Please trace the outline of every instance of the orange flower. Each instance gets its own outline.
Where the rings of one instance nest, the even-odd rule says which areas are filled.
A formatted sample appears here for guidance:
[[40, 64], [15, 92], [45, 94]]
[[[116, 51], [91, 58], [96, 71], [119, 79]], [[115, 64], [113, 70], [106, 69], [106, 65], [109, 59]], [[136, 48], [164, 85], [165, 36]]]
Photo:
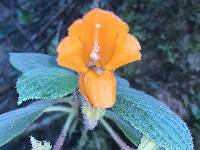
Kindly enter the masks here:
[[59, 65], [69, 68], [79, 73], [79, 77], [80, 89], [81, 93], [85, 96], [94, 107], [103, 108], [113, 107], [116, 97], [116, 80], [114, 74], [114, 70], [124, 65], [137, 60], [141, 59], [140, 49], [141, 49], [140, 45], [136, 38], [128, 33], [128, 27], [126, 23], [116, 16], [111, 12], [95, 8], [87, 13], [83, 18], [77, 20], [69, 27], [68, 32], [68, 36], [63, 39], [60, 43], [58, 47], [58, 58], [57, 60]]

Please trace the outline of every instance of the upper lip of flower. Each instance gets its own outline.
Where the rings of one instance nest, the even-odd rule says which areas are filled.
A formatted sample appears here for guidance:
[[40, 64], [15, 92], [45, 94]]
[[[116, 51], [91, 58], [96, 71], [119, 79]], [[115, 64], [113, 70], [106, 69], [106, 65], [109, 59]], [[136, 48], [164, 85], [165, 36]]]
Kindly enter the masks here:
[[81, 19], [76, 20], [69, 28], [69, 35], [62, 40], [58, 47], [58, 63], [62, 66], [67, 67], [74, 70], [78, 72], [84, 73], [88, 71], [89, 67], [88, 66], [89, 62], [94, 59], [90, 58], [100, 57], [96, 61], [96, 67], [103, 67], [108, 70], [113, 70], [124, 65], [133, 61], [141, 59], [140, 49], [141, 49], [140, 45], [136, 38], [128, 33], [128, 27], [126, 23], [125, 23], [111, 12], [102, 10], [98, 8], [95, 8], [88, 13]]
[[107, 108], [113, 105], [115, 100], [116, 82], [114, 78], [113, 71], [118, 68], [128, 63], [141, 59], [140, 45], [136, 38], [128, 33], [128, 27], [126, 23], [116, 16], [111, 12], [102, 10], [97, 7], [89, 12], [81, 19], [76, 20], [69, 28], [68, 36], [63, 39], [60, 43], [58, 47], [58, 58], [57, 60], [59, 65], [72, 69], [80, 74], [80, 86], [82, 87], [82, 91], [89, 99], [93, 106]]

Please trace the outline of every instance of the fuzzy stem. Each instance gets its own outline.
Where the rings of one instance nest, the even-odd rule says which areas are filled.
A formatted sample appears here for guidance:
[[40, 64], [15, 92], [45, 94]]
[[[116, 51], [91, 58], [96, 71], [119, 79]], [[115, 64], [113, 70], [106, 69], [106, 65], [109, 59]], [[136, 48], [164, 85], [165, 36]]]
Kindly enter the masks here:
[[57, 99], [57, 103], [66, 103], [72, 106], [74, 105], [73, 96], [69, 96], [71, 97], [66, 97]]
[[77, 88], [73, 93], [74, 101], [74, 105], [73, 106], [78, 110], [80, 106], [80, 102], [77, 92]]
[[96, 147], [97, 150], [101, 150], [101, 146], [100, 142], [97, 138], [97, 134], [94, 132], [92, 132], [94, 139]]
[[75, 112], [71, 112], [68, 117], [64, 126], [55, 144], [53, 148], [53, 150], [61, 150], [61, 149], [63, 145], [67, 134], [71, 124], [73, 122], [75, 114]]
[[101, 122], [102, 124], [109, 133], [120, 147], [122, 150], [132, 150], [134, 149], [129, 146], [127, 145], [126, 144], [119, 136], [112, 128], [104, 119], [101, 119]]
[[64, 112], [69, 113], [73, 111], [73, 108], [62, 106], [52, 106], [44, 110], [44, 112], [49, 112], [60, 111]]
[[67, 103], [72, 106], [74, 106], [74, 97], [72, 96], [68, 97], [63, 98], [63, 102]]
[[144, 136], [141, 140], [141, 142], [139, 146], [138, 145], [138, 150], [156, 150], [160, 147], [157, 145], [151, 140]]
[[79, 143], [77, 149], [79, 150], [83, 149], [83, 148], [86, 143], [88, 139], [87, 134], [89, 130], [86, 128], [84, 128], [82, 132], [81, 137], [79, 141]]

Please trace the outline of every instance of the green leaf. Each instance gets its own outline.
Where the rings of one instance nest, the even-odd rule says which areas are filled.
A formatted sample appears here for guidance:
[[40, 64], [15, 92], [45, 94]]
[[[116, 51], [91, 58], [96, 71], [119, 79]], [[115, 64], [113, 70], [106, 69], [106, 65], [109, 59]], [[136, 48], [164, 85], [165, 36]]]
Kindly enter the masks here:
[[36, 68], [51, 67], [55, 67], [57, 66], [56, 59], [53, 57], [48, 55], [35, 53], [10, 53], [10, 58], [9, 60], [12, 65], [18, 70], [22, 72], [30, 71], [31, 70]]
[[20, 134], [34, 121], [42, 114], [43, 110], [47, 108], [55, 103], [54, 101], [47, 100], [43, 101], [45, 100], [41, 101], [38, 101], [23, 108], [18, 109], [13, 111], [8, 112], [0, 115], [0, 147], [8, 142], [18, 135]]
[[72, 72], [71, 71], [60, 68], [42, 68], [40, 69], [34, 69], [30, 71], [24, 73], [18, 80], [16, 85], [19, 95], [18, 104], [20, 104], [24, 101], [31, 99], [54, 99], [66, 96], [72, 92], [76, 87], [77, 83], [77, 79], [76, 75]]
[[107, 117], [115, 122], [117, 126], [121, 129], [125, 136], [133, 143], [138, 146], [140, 143], [142, 136], [142, 134], [132, 126], [124, 119], [120, 116], [112, 111], [108, 110], [107, 109], [105, 116], [106, 114], [106, 118]]
[[123, 118], [131, 125], [144, 134], [148, 138], [150, 139], [158, 145], [168, 150], [193, 150], [193, 146], [192, 139], [190, 132], [186, 125], [176, 114], [171, 111], [164, 105], [158, 101], [154, 98], [140, 91], [128, 88], [123, 87], [118, 89], [117, 101], [112, 110]]

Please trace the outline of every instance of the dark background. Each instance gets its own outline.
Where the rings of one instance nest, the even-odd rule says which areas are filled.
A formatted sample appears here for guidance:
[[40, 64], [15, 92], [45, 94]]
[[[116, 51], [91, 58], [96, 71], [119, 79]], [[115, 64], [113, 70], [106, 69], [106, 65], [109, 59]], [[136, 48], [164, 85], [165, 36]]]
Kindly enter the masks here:
[[[165, 1], [161, 0], [101, 0], [99, 4], [100, 8], [107, 9], [113, 11], [125, 21], [129, 24], [130, 30], [139, 40], [142, 46], [142, 61], [130, 64], [118, 70], [117, 73], [129, 80], [132, 87], [142, 90], [156, 97], [165, 103], [183, 119], [186, 121], [191, 130], [196, 150], [200, 150], [200, 33], [200, 4], [198, 0], [169, 0]], [[56, 48], [60, 39], [67, 34], [67, 28], [71, 23], [93, 7], [93, 1], [85, 0], [34, 0], [30, 1], [26, 0], [0, 0], [0, 113], [2, 113], [18, 108], [16, 103], [17, 95], [15, 87], [15, 83], [18, 75], [17, 71], [8, 63], [8, 52], [27, 52], [46, 53], [52, 55], [56, 55]], [[2, 148], [6, 150], [29, 149], [30, 146], [28, 136], [32, 135], [41, 140], [45, 139], [53, 143], [58, 135], [63, 122], [61, 118], [56, 121], [48, 122], [43, 123], [39, 122], [26, 131], [25, 133]], [[100, 141], [101, 145], [101, 149], [119, 149], [106, 132], [98, 127], [96, 135], [90, 133], [88, 138], [92, 140], [87, 141], [87, 146], [83, 149], [94, 149], [93, 137]], [[64, 149], [78, 149], [77, 147], [81, 132], [81, 127], [75, 133], [65, 144]]]

